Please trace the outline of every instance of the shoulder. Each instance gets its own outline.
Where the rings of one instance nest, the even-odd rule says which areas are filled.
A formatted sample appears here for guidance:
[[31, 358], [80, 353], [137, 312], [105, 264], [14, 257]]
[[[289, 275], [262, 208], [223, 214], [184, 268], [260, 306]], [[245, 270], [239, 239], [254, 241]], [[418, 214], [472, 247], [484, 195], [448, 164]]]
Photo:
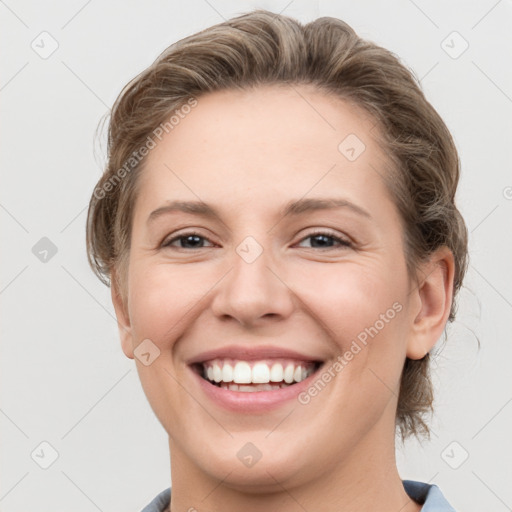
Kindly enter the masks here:
[[437, 485], [411, 480], [402, 480], [404, 489], [408, 495], [419, 503], [423, 505], [421, 512], [456, 512], [454, 508], [450, 505]]
[[165, 512], [168, 507], [170, 503], [170, 491], [171, 491], [170, 487], [160, 492], [148, 505], [143, 508], [141, 512]]

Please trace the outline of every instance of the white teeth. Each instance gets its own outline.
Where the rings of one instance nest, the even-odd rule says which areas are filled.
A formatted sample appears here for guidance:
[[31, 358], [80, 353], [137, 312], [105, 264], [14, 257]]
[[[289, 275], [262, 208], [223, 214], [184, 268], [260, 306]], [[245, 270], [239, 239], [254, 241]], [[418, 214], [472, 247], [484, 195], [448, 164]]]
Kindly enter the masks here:
[[265, 384], [260, 384], [256, 386], [250, 385], [239, 385], [238, 387], [238, 391], [244, 392], [265, 391], [271, 391], [272, 387], [267, 383], [263, 383]]
[[223, 373], [219, 365], [215, 364], [213, 366], [213, 377], [215, 382], [220, 382], [222, 379], [222, 373]]
[[252, 369], [252, 383], [268, 383], [270, 376], [270, 371], [268, 367], [265, 363], [256, 363]]
[[272, 382], [282, 382], [284, 377], [283, 376], [283, 366], [279, 363], [274, 363], [270, 371], [270, 376], [269, 380]]
[[246, 392], [250, 392], [271, 391], [283, 388], [283, 387], [287, 387], [290, 385], [285, 383], [273, 384], [266, 383], [262, 384], [240, 384], [226, 383], [222, 382], [220, 385], [221, 388], [227, 389], [231, 391]]
[[226, 363], [225, 363], [222, 370], [222, 381], [227, 383], [233, 381], [233, 368], [230, 364]]
[[287, 383], [292, 383], [294, 379], [294, 368], [293, 364], [288, 364], [290, 365], [287, 365], [285, 370], [284, 371], [284, 381]]
[[251, 383], [252, 376], [251, 367], [247, 362], [242, 362], [240, 361], [236, 363], [233, 374], [233, 381], [238, 384], [247, 383]]
[[[292, 384], [295, 382], [300, 382], [308, 377], [315, 370], [312, 363], [277, 362], [272, 363], [271, 360], [259, 361], [254, 362], [216, 359], [203, 364], [203, 377], [207, 379], [211, 382], [220, 383], [232, 383], [233, 387], [243, 384], [251, 384], [253, 389], [257, 385], [264, 385], [277, 386], [277, 390], [281, 384]], [[268, 390], [276, 389], [274, 386]], [[232, 389], [226, 386], [221, 386], [230, 389]], [[237, 388], [232, 390], [241, 390]]]

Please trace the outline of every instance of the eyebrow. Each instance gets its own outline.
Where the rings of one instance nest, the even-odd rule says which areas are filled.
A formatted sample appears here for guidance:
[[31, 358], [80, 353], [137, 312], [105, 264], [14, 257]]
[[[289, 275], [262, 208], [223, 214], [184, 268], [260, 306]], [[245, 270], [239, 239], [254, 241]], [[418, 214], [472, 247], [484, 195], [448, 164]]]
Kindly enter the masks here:
[[[346, 208], [366, 218], [371, 219], [370, 213], [361, 207], [343, 198], [308, 198], [288, 202], [281, 212], [281, 218], [289, 215], [296, 216], [314, 211], [338, 209], [339, 208]], [[149, 223], [164, 215], [177, 212], [182, 212], [210, 218], [216, 218], [220, 220], [220, 215], [216, 208], [201, 201], [171, 201], [164, 206], [158, 208], [150, 213], [147, 223]]]

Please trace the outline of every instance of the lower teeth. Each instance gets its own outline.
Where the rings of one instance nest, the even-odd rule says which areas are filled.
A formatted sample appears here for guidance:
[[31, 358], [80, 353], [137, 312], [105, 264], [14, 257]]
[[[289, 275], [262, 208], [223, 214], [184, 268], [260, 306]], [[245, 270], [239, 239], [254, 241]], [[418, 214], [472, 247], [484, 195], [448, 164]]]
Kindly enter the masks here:
[[294, 384], [288, 384], [283, 382], [279, 383], [250, 384], [241, 384], [221, 382], [220, 383], [210, 382], [213, 384], [224, 389], [227, 389], [232, 391], [247, 392], [270, 391], [280, 389]]

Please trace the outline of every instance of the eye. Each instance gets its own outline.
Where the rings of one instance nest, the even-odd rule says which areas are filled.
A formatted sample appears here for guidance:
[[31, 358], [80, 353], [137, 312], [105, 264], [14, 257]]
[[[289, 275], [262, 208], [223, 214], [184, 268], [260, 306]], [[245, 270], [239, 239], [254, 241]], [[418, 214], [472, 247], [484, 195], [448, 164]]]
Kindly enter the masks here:
[[[204, 241], [211, 243], [209, 239], [195, 232], [187, 232], [171, 238], [163, 242], [161, 247], [173, 247], [179, 249], [199, 249], [204, 248]], [[336, 248], [333, 244], [337, 244], [342, 247], [352, 247], [352, 243], [345, 239], [340, 237], [333, 233], [326, 231], [316, 231], [303, 238], [300, 243], [311, 238], [312, 244], [311, 248], [327, 249]], [[174, 243], [179, 242], [178, 246]]]
[[348, 247], [352, 247], [352, 243], [349, 241], [336, 235], [336, 234], [327, 231], [315, 231], [302, 239], [301, 242], [310, 239], [315, 242], [312, 242], [312, 248], [329, 249], [334, 248], [332, 242], [333, 241], [339, 245], [337, 246]]
[[[166, 240], [162, 243], [161, 247], [172, 247], [184, 249], [200, 249], [205, 247], [201, 245], [202, 241], [206, 241], [210, 242], [207, 238], [195, 232], [187, 232]], [[179, 246], [173, 245], [176, 241], [180, 242]]]

